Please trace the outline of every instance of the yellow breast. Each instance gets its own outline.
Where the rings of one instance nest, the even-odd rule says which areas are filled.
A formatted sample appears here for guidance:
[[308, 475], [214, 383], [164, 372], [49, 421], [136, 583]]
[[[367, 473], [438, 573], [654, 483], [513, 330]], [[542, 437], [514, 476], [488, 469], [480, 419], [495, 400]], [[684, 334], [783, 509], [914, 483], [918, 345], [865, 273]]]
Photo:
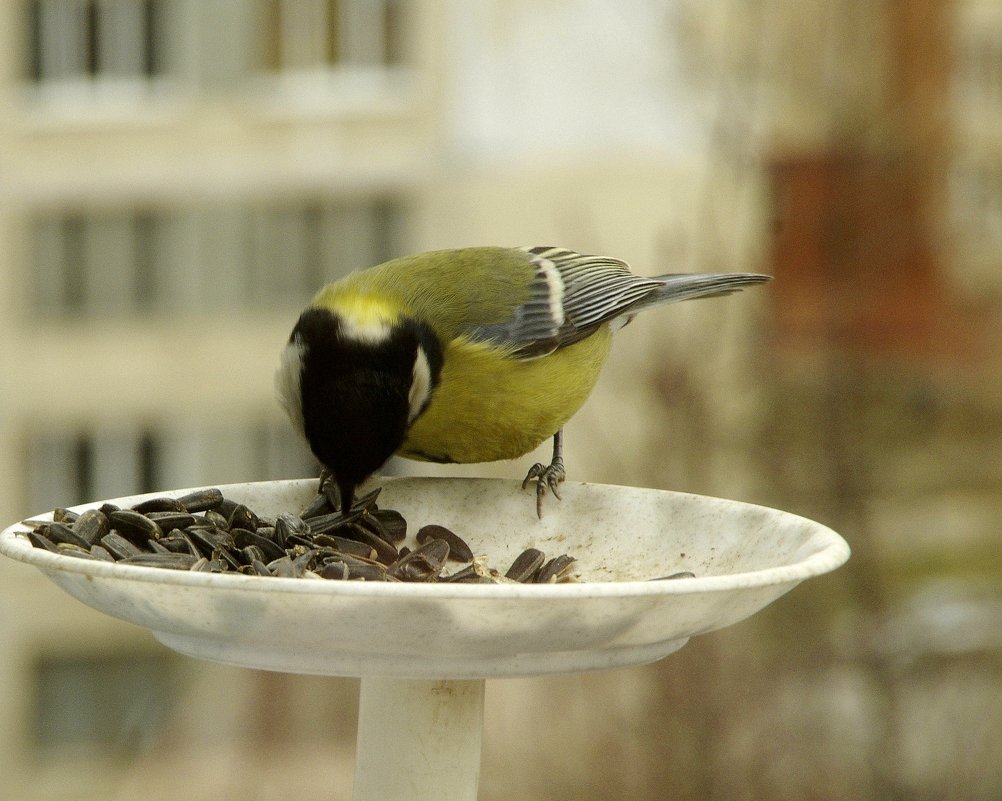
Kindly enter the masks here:
[[507, 357], [485, 344], [456, 339], [446, 346], [440, 382], [429, 406], [411, 427], [399, 453], [410, 458], [446, 462], [472, 463], [516, 458], [528, 453], [554, 434], [577, 412], [592, 390], [610, 349], [611, 331], [604, 325], [594, 334], [579, 342], [544, 357], [528, 360]]

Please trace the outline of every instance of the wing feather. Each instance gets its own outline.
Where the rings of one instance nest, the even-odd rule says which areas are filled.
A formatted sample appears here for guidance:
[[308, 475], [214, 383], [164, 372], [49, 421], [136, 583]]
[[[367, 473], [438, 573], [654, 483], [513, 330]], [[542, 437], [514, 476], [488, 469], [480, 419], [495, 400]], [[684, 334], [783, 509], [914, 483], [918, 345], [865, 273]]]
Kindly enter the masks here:
[[505, 323], [479, 327], [470, 333], [473, 340], [494, 343], [520, 358], [537, 358], [584, 339], [605, 323], [621, 318], [628, 320], [640, 310], [652, 305], [698, 297], [727, 294], [748, 285], [768, 280], [768, 276], [744, 273], [720, 274], [675, 274], [648, 278], [633, 274], [627, 263], [614, 258], [581, 254], [558, 247], [540, 246], [520, 249], [530, 257], [534, 269], [527, 300], [515, 309], [511, 319]]

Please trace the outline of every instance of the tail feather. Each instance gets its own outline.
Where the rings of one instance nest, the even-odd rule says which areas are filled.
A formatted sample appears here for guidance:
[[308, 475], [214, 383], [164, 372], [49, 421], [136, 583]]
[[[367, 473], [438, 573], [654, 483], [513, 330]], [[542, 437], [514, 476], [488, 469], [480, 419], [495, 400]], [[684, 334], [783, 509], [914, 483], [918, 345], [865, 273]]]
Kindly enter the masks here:
[[652, 306], [698, 298], [722, 296], [736, 292], [746, 287], [770, 281], [772, 276], [752, 273], [704, 273], [702, 274], [667, 274], [653, 277], [649, 280], [658, 282], [659, 286], [653, 289], [640, 300], [630, 309], [631, 313]]

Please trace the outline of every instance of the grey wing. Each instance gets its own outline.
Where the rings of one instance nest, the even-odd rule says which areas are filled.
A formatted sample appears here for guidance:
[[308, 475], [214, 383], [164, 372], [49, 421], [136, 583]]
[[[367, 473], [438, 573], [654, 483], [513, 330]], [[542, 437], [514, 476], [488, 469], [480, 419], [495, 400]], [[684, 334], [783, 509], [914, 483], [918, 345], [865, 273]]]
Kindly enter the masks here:
[[549, 262], [558, 273], [563, 289], [561, 303], [564, 317], [563, 324], [565, 336], [572, 337], [574, 342], [590, 333], [598, 326], [622, 315], [661, 286], [659, 280], [638, 276], [632, 273], [627, 263], [614, 258], [579, 254], [569, 250], [553, 247], [534, 247], [526, 250], [537, 260]]
[[626, 263], [614, 258], [581, 254], [551, 245], [521, 248], [531, 259], [534, 269], [529, 299], [516, 309], [511, 319], [505, 323], [481, 327], [472, 332], [472, 339], [491, 342], [507, 349], [519, 358], [535, 358], [584, 339], [604, 324], [621, 318], [625, 323], [638, 311], [653, 305], [699, 297], [727, 294], [747, 285], [768, 280], [767, 276], [741, 273], [727, 274], [678, 274], [649, 278], [634, 275]]
[[503, 323], [479, 327], [470, 333], [472, 339], [490, 342], [506, 349], [513, 355], [522, 358], [540, 357], [587, 337], [605, 322], [618, 316], [659, 287], [659, 282], [634, 275], [624, 261], [605, 257], [584, 255], [560, 248], [544, 246], [520, 248], [531, 260], [534, 270], [529, 287], [529, 299], [516, 308], [510, 320]]
[[563, 309], [566, 317], [563, 344], [567, 344], [589, 334], [598, 326], [606, 322], [624, 324], [641, 311], [649, 307], [692, 299], [727, 295], [746, 287], [771, 280], [771, 276], [754, 273], [678, 273], [644, 277], [633, 275], [625, 262], [605, 257], [587, 256], [556, 248], [535, 248], [530, 251], [550, 260], [556, 265], [564, 284]]

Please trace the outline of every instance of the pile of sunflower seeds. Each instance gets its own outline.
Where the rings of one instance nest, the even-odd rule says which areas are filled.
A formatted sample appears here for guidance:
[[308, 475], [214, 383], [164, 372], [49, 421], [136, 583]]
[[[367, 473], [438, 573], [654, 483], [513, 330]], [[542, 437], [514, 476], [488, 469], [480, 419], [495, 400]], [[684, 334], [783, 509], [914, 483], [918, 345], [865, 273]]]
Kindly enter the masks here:
[[[355, 501], [348, 513], [341, 512], [336, 494], [325, 487], [301, 514], [282, 513], [272, 517], [260, 516], [244, 505], [224, 497], [220, 489], [203, 489], [177, 498], [157, 497], [125, 509], [109, 504], [78, 514], [65, 509], [55, 509], [52, 520], [24, 520], [31, 530], [27, 535], [33, 546], [71, 557], [169, 569], [268, 576], [375, 581], [487, 583], [559, 583], [576, 580], [571, 572], [575, 559], [565, 554], [549, 559], [535, 547], [522, 552], [504, 574], [486, 565], [462, 538], [443, 526], [427, 525], [418, 530], [414, 550], [402, 545], [407, 533], [407, 522], [399, 512], [377, 507], [378, 489]], [[449, 574], [445, 568], [449, 560], [464, 565]]]

